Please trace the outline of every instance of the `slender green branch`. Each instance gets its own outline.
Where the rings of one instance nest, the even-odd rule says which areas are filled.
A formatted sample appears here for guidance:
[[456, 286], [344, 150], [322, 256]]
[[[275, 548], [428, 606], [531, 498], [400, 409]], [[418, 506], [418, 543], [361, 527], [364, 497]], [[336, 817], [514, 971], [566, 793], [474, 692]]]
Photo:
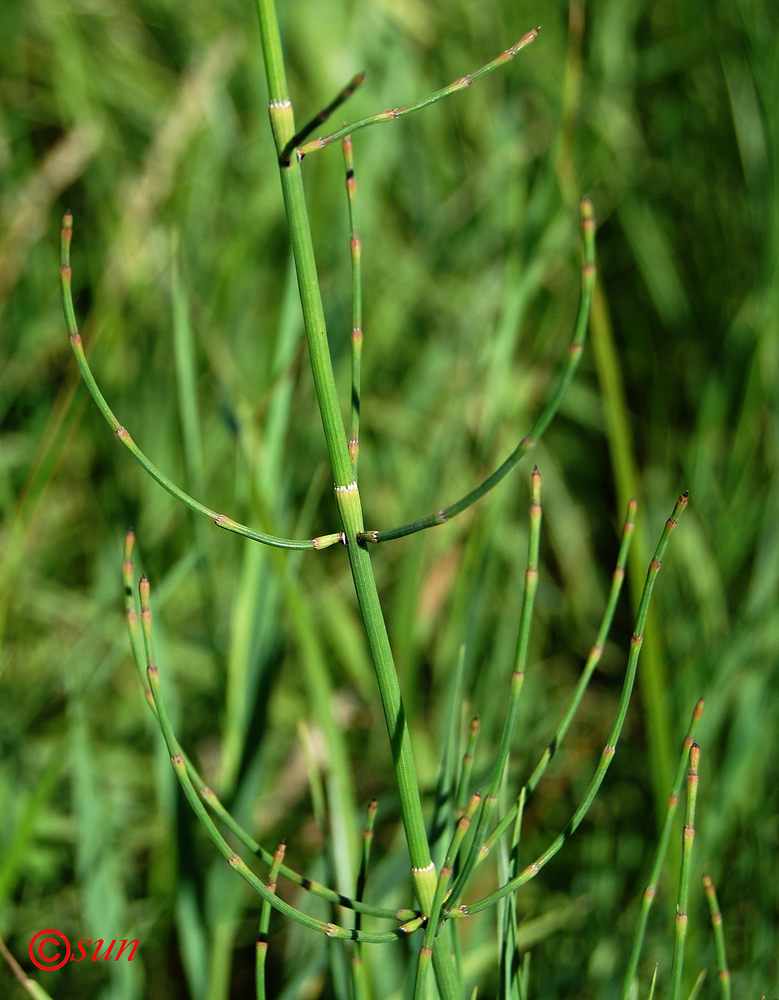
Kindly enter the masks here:
[[730, 978], [724, 939], [723, 922], [714, 884], [708, 874], [704, 874], [702, 879], [710, 912], [714, 933], [718, 964], [718, 975], [723, 1000], [730, 1000], [731, 995]]
[[366, 76], [365, 72], [361, 72], [353, 77], [349, 82], [327, 106], [319, 112], [287, 142], [279, 157], [282, 168], [288, 166], [295, 151], [313, 131], [330, 118], [334, 111], [349, 99], [364, 81]]
[[[559, 748], [576, 713], [594, 671], [601, 658], [606, 639], [609, 632], [625, 576], [625, 565], [635, 523], [636, 502], [632, 499], [629, 503], [616, 565], [612, 578], [611, 590], [594, 646], [590, 650], [585, 666], [571, 700], [551, 742], [545, 749], [526, 785], [526, 796], [530, 796], [536, 788], [550, 761]], [[495, 844], [509, 828], [516, 815], [518, 806], [517, 801], [500, 821], [485, 843], [477, 860], [478, 865], [488, 856]]]
[[[262, 905], [256, 949], [255, 976], [257, 1000], [266, 1000], [265, 977], [265, 966], [267, 955], [269, 929], [271, 909], [269, 902], [264, 899]], [[266, 885], [269, 892], [275, 894], [279, 869], [283, 861], [286, 848], [283, 840], [274, 854]]]
[[688, 731], [684, 741], [673, 786], [668, 799], [666, 813], [652, 864], [649, 880], [642, 897], [642, 904], [624, 980], [620, 1000], [628, 1000], [637, 971], [649, 914], [656, 896], [658, 883], [669, 845], [673, 823], [689, 758], [689, 752], [704, 711], [704, 699], [699, 699], [693, 711]]
[[119, 421], [109, 406], [95, 380], [85, 355], [75, 316], [71, 287], [70, 251], [73, 219], [70, 213], [64, 215], [61, 233], [61, 264], [60, 269], [61, 287], [64, 311], [70, 341], [82, 379], [100, 411], [120, 442], [126, 447], [151, 477], [169, 493], [193, 511], [209, 518], [219, 527], [270, 546], [289, 549], [323, 549], [344, 540], [341, 533], [335, 533], [308, 540], [284, 539], [254, 530], [234, 520], [207, 507], [179, 488], [152, 463], [136, 444], [126, 429]]
[[361, 363], [363, 336], [362, 323], [362, 293], [361, 242], [358, 226], [356, 184], [351, 137], [347, 135], [343, 140], [343, 151], [345, 166], [350, 228], [350, 246], [352, 269], [352, 319], [351, 342], [351, 425], [349, 439], [349, 450], [356, 479], [359, 448], [359, 434], [361, 395]]
[[471, 720], [466, 750], [463, 756], [461, 769], [455, 801], [455, 816], [461, 816], [465, 809], [469, 783], [474, 761], [475, 749], [479, 734], [480, 728], [479, 716], [474, 716]]
[[595, 221], [591, 202], [585, 198], [580, 205], [581, 226], [583, 239], [583, 263], [581, 273], [581, 295], [573, 335], [555, 391], [545, 408], [528, 435], [524, 437], [501, 465], [478, 486], [455, 503], [428, 516], [393, 529], [368, 531], [361, 532], [360, 537], [363, 541], [377, 543], [398, 538], [438, 525], [446, 523], [478, 501], [500, 482], [517, 464], [524, 455], [534, 448], [557, 412], [579, 364], [587, 331], [589, 314], [595, 277]]
[[687, 782], [687, 796], [682, 848], [682, 857], [675, 923], [675, 935], [672, 965], [670, 1000], [680, 1000], [688, 917], [689, 880], [690, 876], [692, 851], [695, 834], [695, 818], [700, 750], [696, 742], [692, 742], [689, 753], [689, 768]]
[[[280, 874], [288, 880], [314, 895], [327, 901], [363, 914], [404, 923], [417, 917], [419, 911], [404, 909], [395, 911], [354, 900], [281, 864]], [[135, 540], [134, 532], [129, 531], [125, 540], [123, 571], [127, 622], [133, 655], [149, 707], [156, 717], [156, 707], [148, 682], [143, 646], [140, 638], [133, 596], [133, 570], [132, 553]], [[201, 799], [211, 811], [239, 841], [264, 862], [269, 865], [273, 864], [274, 854], [263, 847], [239, 824], [213, 791], [207, 785], [186, 754], [182, 751], [188, 774]]]
[[533, 610], [538, 581], [538, 563], [542, 514], [541, 497], [541, 475], [535, 466], [531, 478], [531, 499], [529, 511], [530, 524], [527, 565], [515, 664], [511, 682], [507, 714], [500, 744], [489, 786], [481, 808], [475, 832], [465, 861], [455, 881], [450, 898], [453, 906], [465, 889], [482, 850], [507, 764], [515, 731], [520, 695], [525, 675]]
[[486, 909], [534, 878], [545, 865], [554, 857], [579, 826], [586, 815], [601, 785], [614, 756], [630, 701], [643, 639], [643, 630], [655, 583], [671, 536], [688, 501], [688, 495], [686, 491], [678, 500], [671, 516], [665, 526], [649, 568], [636, 619], [634, 631], [631, 642], [625, 679], [615, 719], [597, 769], [579, 806], [565, 829], [539, 857], [518, 875], [489, 895], [456, 911], [447, 910], [447, 916], [468, 916]]
[[475, 81], [488, 73], [512, 60], [518, 52], [534, 41], [538, 34], [539, 29], [533, 29], [524, 35], [516, 44], [476, 71], [455, 81], [451, 84], [412, 104], [386, 110], [357, 121], [329, 135], [313, 140], [297, 149], [297, 155], [299, 159], [310, 153], [323, 148], [351, 133], [356, 132], [372, 125], [395, 120], [427, 107], [453, 94], [468, 88]]
[[272, 892], [268, 888], [233, 850], [215, 826], [190, 778], [180, 746], [172, 728], [160, 687], [159, 673], [154, 654], [148, 580], [143, 576], [140, 583], [141, 605], [141, 622], [147, 665], [147, 676], [157, 710], [157, 718], [170, 755], [173, 768], [191, 807], [217, 849], [247, 884], [275, 909], [304, 926], [333, 938], [380, 944], [405, 938], [422, 926], [423, 918], [417, 918], [389, 932], [372, 933], [344, 928], [331, 922], [320, 921], [298, 910]]

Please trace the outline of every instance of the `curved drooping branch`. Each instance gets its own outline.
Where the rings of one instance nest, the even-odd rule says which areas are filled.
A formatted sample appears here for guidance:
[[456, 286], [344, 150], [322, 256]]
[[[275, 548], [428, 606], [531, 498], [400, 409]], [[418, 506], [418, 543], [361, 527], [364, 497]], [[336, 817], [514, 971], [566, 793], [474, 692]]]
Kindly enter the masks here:
[[66, 212], [61, 231], [61, 256], [60, 277], [64, 312], [71, 345], [83, 380], [100, 411], [120, 442], [128, 449], [151, 477], [169, 493], [190, 509], [209, 518], [219, 527], [270, 546], [288, 549], [322, 549], [343, 541], [342, 533], [334, 533], [307, 540], [286, 539], [257, 531], [209, 508], [182, 490], [154, 465], [136, 444], [129, 433], [112, 411], [96, 382], [85, 355], [75, 316], [71, 288], [70, 248], [72, 237], [72, 215]]
[[[363, 902], [360, 893], [353, 899], [297, 872], [281, 862], [278, 873], [289, 881], [316, 896], [336, 905], [370, 916], [405, 923], [419, 916], [418, 911], [410, 909], [392, 910]], [[157, 716], [157, 708], [148, 682], [144, 646], [141, 639], [134, 599], [134, 571], [132, 555], [135, 541], [134, 533], [130, 530], [125, 539], [123, 569], [123, 581], [125, 600], [125, 613], [131, 648], [137, 671], [151, 711]], [[249, 851], [271, 867], [274, 863], [275, 853], [268, 850], [255, 840], [227, 809], [216, 794], [206, 783], [186, 753], [180, 750], [190, 780], [204, 804]]]
[[583, 242], [583, 261], [581, 273], [581, 293], [573, 334], [556, 390], [531, 430], [497, 469], [478, 486], [453, 504], [430, 515], [393, 529], [365, 531], [360, 534], [360, 541], [375, 543], [399, 538], [436, 525], [444, 524], [478, 501], [499, 483], [537, 443], [557, 412], [579, 364], [588, 327], [590, 308], [595, 279], [595, 224], [592, 203], [586, 198], [581, 201], [580, 213]]

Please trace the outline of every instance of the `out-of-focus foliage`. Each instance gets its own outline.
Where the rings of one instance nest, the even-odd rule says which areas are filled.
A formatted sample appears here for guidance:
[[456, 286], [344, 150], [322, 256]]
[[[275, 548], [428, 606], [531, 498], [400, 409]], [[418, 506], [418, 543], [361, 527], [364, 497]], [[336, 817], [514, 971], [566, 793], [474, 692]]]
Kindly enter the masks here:
[[[120, 449], [78, 382], [58, 304], [57, 233], [63, 209], [75, 213], [74, 285], [85, 345], [110, 404], [154, 462], [214, 508], [277, 533], [309, 535], [338, 529], [307, 360], [270, 135], [255, 13], [249, 0], [4, 0], [0, 5], [0, 767], [0, 931], [23, 962], [33, 933], [54, 926], [73, 937], [140, 937], [139, 959], [39, 974], [52, 996], [213, 1000], [252, 996], [257, 904], [205, 841], [182, 801], [135, 679], [122, 621], [121, 538], [132, 524], [152, 583], [160, 665], [181, 739], [234, 809], [270, 847], [285, 836], [290, 864], [351, 890], [363, 804], [376, 793], [381, 807], [368, 898], [395, 906], [410, 900], [383, 722], [343, 552], [274, 554], [193, 520]], [[528, 919], [550, 912], [561, 929], [535, 947], [530, 984], [538, 997], [617, 995], [654, 839], [663, 754], [674, 760], [695, 698], [706, 696], [688, 977], [709, 966], [705, 995], [715, 996], [714, 952], [699, 875], [707, 869], [718, 884], [736, 996], [775, 994], [779, 980], [779, 608], [779, 8], [770, 0], [593, 0], [589, 2], [281, 2], [280, 11], [298, 120], [306, 120], [361, 68], [369, 78], [344, 111], [351, 118], [417, 98], [476, 68], [541, 21], [540, 38], [507, 67], [425, 113], [355, 135], [365, 276], [361, 482], [368, 528], [387, 528], [454, 500], [515, 446], [546, 396], [569, 333], [578, 295], [577, 197], [590, 193], [599, 219], [599, 265], [629, 421], [647, 547], [683, 488], [692, 498], [658, 586], [653, 658], [668, 742], [660, 746], [639, 700], [590, 822], [518, 900]], [[524, 571], [528, 464], [453, 524], [378, 547], [374, 556], [425, 788], [433, 790], [452, 668], [464, 642], [467, 706], [483, 719], [478, 785], [502, 719]], [[544, 476], [545, 522], [537, 616], [512, 779], [524, 777], [549, 739], [599, 622], [622, 519], [615, 396], [604, 393], [605, 365], [589, 349], [562, 411], [535, 456]], [[530, 806], [524, 834], [528, 859], [564, 826], [592, 772], [616, 702], [631, 622], [627, 597], [577, 723]], [[336, 372], [348, 405], [349, 255], [342, 158], [334, 146], [303, 163]], [[270, 973], [283, 996], [344, 996], [345, 952], [273, 920]], [[641, 995], [656, 960], [668, 983], [676, 875], [666, 875], [650, 924]], [[468, 976], [489, 997], [498, 989], [491, 916], [464, 927]], [[406, 948], [368, 949], [378, 997], [404, 988]], [[298, 721], [306, 721], [331, 810], [329, 831], [315, 821]], [[179, 245], [182, 277], [179, 354], [174, 347], [171, 264]], [[197, 422], [182, 404], [179, 375], [194, 360]], [[3, 966], [0, 995], [22, 994]]]

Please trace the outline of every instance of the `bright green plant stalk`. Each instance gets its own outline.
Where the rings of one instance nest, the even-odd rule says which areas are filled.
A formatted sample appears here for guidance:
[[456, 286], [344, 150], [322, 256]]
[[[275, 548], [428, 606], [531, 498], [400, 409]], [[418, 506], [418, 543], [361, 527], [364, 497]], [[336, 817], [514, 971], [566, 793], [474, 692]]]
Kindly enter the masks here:
[[154, 654], [148, 580], [143, 576], [140, 583], [141, 605], [141, 624], [147, 662], [147, 677], [157, 710], [157, 718], [170, 755], [173, 768], [190, 805], [214, 844], [230, 865], [262, 898], [281, 913], [308, 928], [322, 933], [331, 938], [362, 941], [378, 944], [388, 943], [406, 937], [421, 927], [423, 922], [422, 918], [417, 918], [392, 931], [381, 933], [372, 933], [344, 928], [330, 922], [321, 921], [301, 912], [268, 890], [267, 886], [254, 874], [223, 838], [209, 816], [190, 778], [180, 746], [172, 728], [160, 687], [159, 673]]
[[[267, 900], [263, 900], [259, 925], [258, 939], [256, 945], [255, 973], [256, 993], [257, 1000], [266, 1000], [265, 977], [265, 967], [268, 945], [268, 934], [270, 921], [271, 907]], [[274, 855], [266, 884], [267, 889], [275, 895], [279, 869], [283, 861], [286, 848], [283, 840]]]
[[479, 500], [500, 482], [516, 465], [524, 455], [534, 448], [557, 412], [579, 364], [588, 327], [589, 315], [596, 272], [595, 267], [595, 221], [591, 202], [586, 197], [580, 204], [580, 214], [583, 243], [583, 262], [581, 272], [581, 293], [573, 335], [555, 391], [530, 432], [496, 470], [478, 486], [453, 504], [430, 515], [393, 529], [364, 531], [360, 536], [363, 541], [375, 543], [399, 538], [427, 528], [446, 523]]
[[350, 248], [352, 268], [352, 318], [351, 341], [351, 426], [349, 438], [349, 450], [356, 479], [358, 461], [361, 394], [361, 363], [363, 336], [362, 321], [361, 241], [358, 226], [356, 183], [351, 136], [346, 135], [342, 143], [346, 175], [346, 186], [349, 209], [350, 235]]
[[688, 501], [688, 495], [686, 491], [678, 500], [671, 516], [667, 521], [649, 568], [637, 616], [629, 653], [626, 675], [614, 723], [597, 769], [580, 804], [566, 828], [538, 858], [518, 875], [494, 892], [474, 903], [447, 912], [448, 916], [468, 916], [484, 910], [531, 880], [559, 851], [570, 836], [575, 832], [587, 813], [600, 787], [613, 758], [627, 712], [634, 683], [643, 639], [643, 629], [656, 579], [671, 536]]
[[[416, 892], [424, 911], [428, 913], [435, 889], [435, 868], [430, 858], [410, 738], [391, 650], [368, 553], [357, 539], [363, 528], [361, 503], [344, 432], [335, 385], [303, 187], [299, 158], [294, 155], [288, 164], [280, 160], [280, 177], [296, 268], [313, 378], [334, 480], [335, 495], [343, 525], [353, 579], [374, 665], [392, 750], [393, 763]], [[295, 133], [294, 118], [287, 87], [279, 29], [273, 0], [257, 0], [269, 98], [269, 109], [272, 129], [279, 157]]]
[[730, 975], [725, 947], [722, 915], [718, 902], [715, 887], [709, 875], [704, 873], [702, 879], [709, 908], [714, 932], [718, 964], [718, 975], [723, 1000], [730, 1000], [731, 995], [730, 980]]
[[530, 522], [527, 565], [515, 664], [511, 680], [508, 708], [501, 740], [487, 793], [483, 801], [476, 828], [465, 862], [455, 881], [450, 898], [453, 904], [461, 896], [475, 867], [477, 858], [484, 842], [507, 764], [514, 736], [520, 696], [525, 674], [533, 610], [538, 581], [538, 563], [542, 514], [541, 497], [541, 477], [538, 468], [534, 467], [531, 477], [531, 499], [529, 511]]
[[688, 916], [688, 901], [692, 851], [695, 833], [695, 816], [698, 782], [698, 771], [700, 752], [697, 743], [693, 742], [689, 752], [689, 768], [687, 782], [687, 796], [682, 848], [682, 857], [675, 924], [675, 935], [671, 979], [670, 1000], [680, 1000]]
[[[357, 901], [362, 901], [365, 888], [373, 838], [373, 832], [378, 806], [377, 799], [373, 798], [367, 807], [365, 827], [363, 833], [360, 866], [357, 881], [355, 897]], [[361, 942], [355, 941], [351, 962], [355, 1000], [367, 1000], [369, 993], [365, 967], [364, 967]], [[361, 926], [361, 914], [357, 912], [355, 918], [355, 929], [360, 930]]]
[[97, 406], [118, 439], [134, 456], [148, 474], [168, 492], [190, 509], [207, 517], [220, 527], [256, 541], [275, 547], [291, 549], [322, 549], [342, 541], [341, 533], [335, 533], [308, 540], [285, 539], [254, 530], [210, 509], [179, 488], [147, 458], [111, 410], [95, 380], [85, 355], [75, 316], [72, 298], [70, 254], [73, 220], [70, 212], [64, 215], [61, 233], [61, 260], [60, 273], [63, 304], [70, 341], [81, 376]]
[[463, 815], [465, 809], [469, 783], [474, 761], [474, 755], [480, 729], [480, 722], [478, 714], [472, 718], [469, 728], [469, 734], [465, 752], [463, 756], [460, 776], [456, 795], [455, 816]]
[[374, 124], [395, 120], [409, 114], [427, 107], [451, 95], [467, 88], [476, 80], [513, 59], [517, 53], [534, 41], [538, 34], [538, 29], [533, 29], [522, 37], [515, 45], [506, 50], [493, 60], [469, 75], [462, 77], [418, 102], [378, 113], [355, 122], [329, 135], [315, 140], [297, 149], [297, 156], [301, 159], [306, 155], [341, 139], [346, 135], [356, 132]]
[[[551, 742], [545, 749], [526, 785], [526, 793], [528, 797], [536, 788], [550, 761], [559, 748], [576, 713], [594, 671], [601, 658], [605, 642], [609, 632], [625, 576], [625, 565], [635, 523], [636, 502], [632, 499], [628, 507], [610, 593], [595, 643], [589, 654], [582, 674], [569, 704]], [[517, 814], [518, 803], [516, 801], [486, 841], [477, 859], [477, 865], [487, 858], [496, 843], [508, 829]]]
[[[342, 894], [300, 874], [282, 863], [279, 873], [288, 880], [316, 896], [337, 905], [363, 914], [404, 923], [414, 919], [419, 915], [416, 911], [408, 909], [394, 910], [370, 905]], [[126, 537], [123, 570], [127, 625], [134, 659], [149, 707], [156, 717], [156, 706], [149, 686], [142, 642], [139, 634], [137, 617], [133, 597], [133, 569], [132, 554], [135, 538], [131, 530]], [[254, 854], [270, 866], [273, 862], [275, 854], [264, 848], [240, 825], [226, 808], [213, 790], [208, 787], [186, 754], [182, 752], [190, 779], [203, 802], [220, 821]]]
[[654, 902], [661, 871], [667, 852], [690, 751], [696, 732], [704, 711], [704, 699], [699, 699], [693, 711], [689, 728], [683, 743], [682, 753], [678, 765], [673, 787], [668, 799], [666, 814], [653, 860], [649, 880], [642, 897], [642, 904], [624, 980], [620, 1000], [627, 1000], [636, 975], [650, 910]]
[[474, 815], [480, 803], [481, 795], [477, 792], [472, 796], [464, 814], [457, 823], [446, 857], [439, 874], [431, 914], [428, 920], [418, 961], [414, 991], [414, 1000], [425, 1000], [426, 992], [426, 978], [432, 958], [434, 941], [441, 928], [439, 918], [447, 890], [462, 843], [470, 827]]

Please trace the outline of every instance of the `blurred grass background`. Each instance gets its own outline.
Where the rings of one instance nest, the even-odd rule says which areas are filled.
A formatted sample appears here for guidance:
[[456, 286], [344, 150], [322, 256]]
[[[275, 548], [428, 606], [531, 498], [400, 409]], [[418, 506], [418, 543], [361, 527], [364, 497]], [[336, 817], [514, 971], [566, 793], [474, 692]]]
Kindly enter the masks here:
[[[635, 490], [641, 503], [640, 567], [681, 489], [692, 496], [660, 580], [654, 621], [623, 746], [587, 823], [557, 859], [519, 895], [520, 914], [559, 929], [533, 949], [532, 995], [617, 996], [668, 780], [695, 698], [706, 695], [688, 977], [709, 966], [704, 995], [716, 996], [713, 943], [698, 876], [707, 869], [719, 888], [736, 996], [774, 995], [779, 987], [779, 469], [779, 8], [769, 0], [555, 0], [300, 2], [280, 4], [293, 100], [302, 123], [361, 68], [369, 77], [344, 114], [351, 118], [417, 98], [478, 67], [540, 22], [540, 38], [505, 69], [429, 111], [355, 136], [365, 293], [361, 483], [368, 528], [388, 528], [456, 499], [515, 446], [546, 398], [570, 331], [578, 295], [577, 198], [587, 192], [596, 206], [601, 287], [581, 371], [535, 458], [544, 476], [545, 517], [540, 594], [512, 779], [526, 777], [549, 738], [598, 627], [627, 498]], [[251, 996], [257, 904], [204, 840], [181, 797], [132, 672], [119, 584], [122, 536], [134, 525], [140, 565], [151, 577], [160, 664], [182, 741], [238, 815], [271, 847], [284, 836], [291, 865], [351, 890], [363, 806], [376, 794], [381, 806], [368, 899], [396, 906], [410, 899], [382, 716], [342, 550], [279, 555], [195, 522], [120, 449], [76, 378], [59, 305], [57, 229], [65, 207], [75, 212], [74, 289], [85, 344], [108, 401], [151, 459], [199, 498], [243, 521], [286, 535], [334, 531], [337, 519], [307, 361], [270, 134], [255, 12], [249, 1], [5, 0], [0, 7], [0, 748], [0, 930], [24, 965], [31, 935], [48, 926], [82, 938], [139, 937], [137, 960], [39, 973], [53, 997], [218, 999]], [[524, 573], [528, 460], [484, 502], [446, 527], [378, 547], [374, 557], [425, 789], [433, 791], [456, 652], [465, 643], [465, 720], [478, 710], [483, 730], [477, 785], [499, 731]], [[563, 827], [592, 772], [615, 706], [632, 621], [626, 587], [614, 632], [577, 722], [526, 815], [527, 857]], [[304, 170], [336, 372], [347, 408], [350, 310], [348, 233], [341, 153], [334, 147], [305, 160]], [[345, 952], [273, 920], [270, 965], [279, 997], [345, 996]], [[666, 876], [651, 921], [641, 983], [659, 960], [661, 989], [669, 976], [676, 876]], [[465, 927], [469, 977], [489, 997], [498, 991], [491, 916]], [[369, 949], [377, 997], [405, 987], [407, 948]], [[315, 815], [310, 788], [320, 775], [331, 819]], [[22, 995], [2, 966], [0, 996]]]

